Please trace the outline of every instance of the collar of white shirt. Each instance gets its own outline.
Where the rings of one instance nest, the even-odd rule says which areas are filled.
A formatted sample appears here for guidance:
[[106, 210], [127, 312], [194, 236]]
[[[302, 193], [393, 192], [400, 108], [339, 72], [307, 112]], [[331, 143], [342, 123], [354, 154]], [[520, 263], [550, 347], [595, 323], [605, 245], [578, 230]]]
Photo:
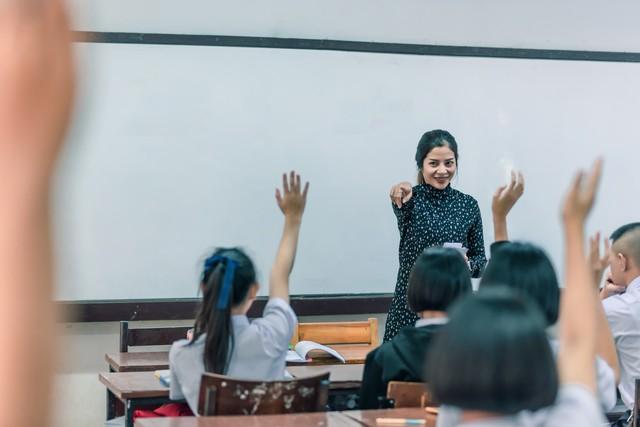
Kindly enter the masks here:
[[447, 323], [449, 318], [445, 317], [438, 317], [436, 318], [422, 318], [417, 320], [415, 324], [415, 327], [422, 327], [432, 325], [442, 325]]
[[630, 282], [628, 286], [626, 291], [636, 291], [640, 290], [640, 276], [638, 276]]

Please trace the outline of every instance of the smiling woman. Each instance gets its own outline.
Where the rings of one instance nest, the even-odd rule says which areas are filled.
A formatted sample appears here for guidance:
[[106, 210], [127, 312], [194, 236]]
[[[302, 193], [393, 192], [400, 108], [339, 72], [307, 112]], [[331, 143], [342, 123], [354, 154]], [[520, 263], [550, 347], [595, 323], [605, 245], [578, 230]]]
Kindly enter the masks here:
[[467, 250], [466, 255], [473, 278], [479, 276], [486, 262], [481, 214], [476, 200], [471, 196], [451, 188], [451, 181], [457, 171], [458, 161], [458, 148], [456, 140], [449, 132], [442, 130], [434, 130], [424, 133], [418, 144], [415, 157], [418, 170], [417, 186], [413, 186], [408, 182], [402, 182], [393, 186], [390, 192], [393, 210], [397, 218], [400, 235], [399, 256], [399, 268], [394, 295], [386, 322], [384, 341], [392, 339], [402, 327], [414, 324], [419, 317], [408, 308], [406, 295], [408, 279], [414, 263], [423, 250], [429, 247], [453, 243]]

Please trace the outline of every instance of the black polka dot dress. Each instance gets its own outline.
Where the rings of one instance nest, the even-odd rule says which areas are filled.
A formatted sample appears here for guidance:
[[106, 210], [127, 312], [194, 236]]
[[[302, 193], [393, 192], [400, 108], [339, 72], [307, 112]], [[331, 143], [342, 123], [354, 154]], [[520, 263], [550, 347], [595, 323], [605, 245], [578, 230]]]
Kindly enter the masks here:
[[486, 263], [481, 215], [477, 201], [471, 196], [451, 188], [450, 186], [443, 190], [439, 190], [427, 184], [413, 186], [413, 197], [400, 208], [392, 204], [394, 212], [397, 218], [400, 235], [399, 256], [399, 268], [394, 295], [386, 322], [384, 340], [387, 341], [393, 338], [403, 326], [413, 325], [418, 318], [408, 307], [406, 294], [409, 275], [415, 261], [427, 247], [440, 246], [447, 242], [460, 243], [467, 248], [472, 277], [479, 277]]

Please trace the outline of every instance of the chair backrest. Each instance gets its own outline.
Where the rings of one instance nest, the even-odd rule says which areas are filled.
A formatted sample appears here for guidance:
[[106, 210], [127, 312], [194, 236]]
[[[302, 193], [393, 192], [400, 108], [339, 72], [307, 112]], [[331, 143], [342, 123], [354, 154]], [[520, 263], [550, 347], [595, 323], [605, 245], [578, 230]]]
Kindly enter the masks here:
[[393, 401], [393, 407], [398, 408], [437, 406], [439, 406], [428, 389], [427, 384], [420, 382], [412, 382], [390, 381], [387, 387], [387, 399]]
[[232, 415], [281, 414], [301, 412], [316, 412], [325, 410], [328, 396], [329, 378], [329, 372], [317, 376], [278, 381], [254, 381], [238, 380], [225, 376], [209, 373], [203, 373], [199, 394], [198, 413], [202, 415]]
[[298, 324], [295, 330], [291, 343], [293, 345], [303, 340], [313, 341], [323, 345], [342, 344], [366, 344], [374, 346], [379, 346], [378, 327], [378, 322], [377, 318], [370, 318], [366, 321], [338, 322], [325, 322], [303, 323]]
[[129, 352], [129, 347], [138, 346], [149, 346], [170, 345], [175, 341], [186, 337], [187, 332], [190, 328], [186, 326], [180, 327], [137, 328], [129, 328], [128, 321], [120, 321], [120, 352]]

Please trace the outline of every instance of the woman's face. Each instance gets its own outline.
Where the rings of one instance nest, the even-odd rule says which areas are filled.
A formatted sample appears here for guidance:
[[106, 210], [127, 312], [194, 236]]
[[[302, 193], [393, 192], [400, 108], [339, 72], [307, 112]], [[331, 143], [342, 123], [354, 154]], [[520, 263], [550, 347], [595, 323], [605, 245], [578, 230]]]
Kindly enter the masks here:
[[446, 188], [449, 184], [456, 172], [457, 168], [454, 152], [447, 146], [440, 147], [435, 147], [428, 153], [423, 161], [422, 171], [425, 182], [437, 189], [442, 190]]

